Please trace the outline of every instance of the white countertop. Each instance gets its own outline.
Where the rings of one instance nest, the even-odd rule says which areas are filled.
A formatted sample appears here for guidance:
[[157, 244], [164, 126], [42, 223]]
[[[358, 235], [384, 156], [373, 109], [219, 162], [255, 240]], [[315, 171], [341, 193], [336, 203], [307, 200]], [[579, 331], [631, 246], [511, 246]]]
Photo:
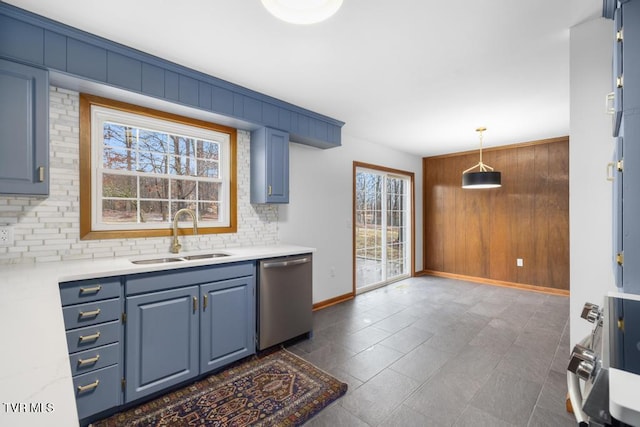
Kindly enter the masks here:
[[[138, 265], [131, 263], [130, 258], [114, 258], [21, 265], [0, 265], [0, 341], [2, 348], [0, 355], [0, 426], [77, 426], [78, 424], [59, 290], [60, 282], [182, 268], [203, 265], [210, 265], [315, 252], [313, 248], [282, 244], [274, 246], [245, 247], [183, 253], [177, 256], [210, 252], [225, 252], [231, 256], [210, 259], [157, 264]], [[136, 257], [138, 259], [173, 257], [177, 255], [168, 253]]]

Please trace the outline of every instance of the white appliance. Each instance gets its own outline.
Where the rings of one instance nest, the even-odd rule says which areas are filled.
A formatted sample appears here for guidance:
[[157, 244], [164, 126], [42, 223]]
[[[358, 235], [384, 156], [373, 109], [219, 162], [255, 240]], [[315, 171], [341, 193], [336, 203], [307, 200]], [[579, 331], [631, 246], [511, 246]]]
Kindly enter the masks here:
[[631, 426], [640, 427], [640, 295], [619, 293], [609, 293], [602, 308], [594, 304], [586, 303], [581, 314], [582, 318], [594, 324], [592, 332], [573, 348], [568, 368], [567, 379], [569, 394], [577, 422], [581, 426]]

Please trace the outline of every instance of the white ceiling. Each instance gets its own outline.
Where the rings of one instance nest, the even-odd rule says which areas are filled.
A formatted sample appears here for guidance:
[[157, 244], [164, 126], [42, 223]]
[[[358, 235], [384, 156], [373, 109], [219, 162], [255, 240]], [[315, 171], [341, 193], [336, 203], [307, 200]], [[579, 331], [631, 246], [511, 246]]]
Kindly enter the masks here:
[[309, 26], [297, 26], [276, 20], [262, 6], [260, 0], [3, 0], [8, 3], [72, 26], [345, 122], [343, 142], [350, 137], [387, 145], [421, 156], [477, 149], [476, 127], [486, 125], [485, 146], [503, 145], [565, 135], [569, 135], [569, 27], [600, 15], [602, 0], [468, 0], [446, 1], [424, 0], [346, 0], [336, 15], [326, 22]]

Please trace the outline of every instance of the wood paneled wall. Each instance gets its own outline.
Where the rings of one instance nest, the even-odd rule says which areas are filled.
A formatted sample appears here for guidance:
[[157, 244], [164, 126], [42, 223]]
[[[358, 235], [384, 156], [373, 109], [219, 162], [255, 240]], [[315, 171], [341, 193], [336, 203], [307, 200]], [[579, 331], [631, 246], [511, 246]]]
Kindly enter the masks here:
[[[519, 285], [530, 285], [569, 291], [569, 142], [568, 137], [557, 138], [496, 148], [483, 151], [483, 161], [502, 173], [502, 188], [475, 190], [461, 188], [462, 171], [478, 163], [478, 151], [423, 158], [424, 196], [424, 265], [426, 272], [466, 276]], [[516, 259], [523, 258], [524, 267], [517, 267]]]

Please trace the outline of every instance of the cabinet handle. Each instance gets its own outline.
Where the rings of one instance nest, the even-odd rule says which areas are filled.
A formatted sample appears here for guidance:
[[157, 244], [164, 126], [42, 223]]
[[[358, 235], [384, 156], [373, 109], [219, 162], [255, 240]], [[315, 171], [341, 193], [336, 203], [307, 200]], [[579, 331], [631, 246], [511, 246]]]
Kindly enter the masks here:
[[620, 30], [616, 32], [616, 41], [618, 42], [622, 42], [624, 38], [623, 33], [623, 29], [620, 29]]
[[194, 296], [193, 299], [193, 312], [196, 312], [198, 308], [198, 301], [197, 297]]
[[608, 162], [607, 165], [606, 177], [607, 181], [613, 182], [614, 180], [613, 171], [615, 163], [613, 162]]
[[102, 287], [101, 285], [96, 285], [98, 286], [87, 288], [80, 287], [80, 295], [88, 294], [89, 293], [96, 293], [100, 291]]
[[208, 295], [205, 294], [203, 297], [203, 311], [206, 310], [206, 309], [208, 305]]
[[88, 317], [96, 317], [100, 314], [101, 310], [99, 308], [97, 309], [92, 311], [84, 312], [80, 311], [79, 313], [79, 317], [80, 319], [84, 319]]
[[94, 381], [96, 382], [86, 385], [77, 387], [77, 392], [80, 393], [84, 393], [93, 390], [98, 387], [99, 381], [99, 380]]
[[615, 92], [611, 92], [606, 95], [605, 108], [605, 112], [608, 114], [615, 114], [614, 100], [615, 100]]
[[100, 338], [100, 333], [99, 331], [94, 334], [87, 336], [79, 336], [79, 342], [82, 343], [86, 342], [87, 341], [95, 341]]
[[38, 172], [39, 182], [44, 182], [45, 180], [45, 170], [43, 166], [39, 166], [41, 167], [38, 167]]
[[622, 88], [623, 86], [623, 76], [618, 76], [616, 80], [616, 84], [617, 88]]
[[272, 186], [270, 185], [268, 185], [268, 195], [271, 196], [272, 194]]
[[78, 367], [82, 367], [90, 364], [94, 364], [97, 363], [100, 357], [101, 356], [97, 355], [95, 357], [88, 359], [78, 359], [77, 364]]

